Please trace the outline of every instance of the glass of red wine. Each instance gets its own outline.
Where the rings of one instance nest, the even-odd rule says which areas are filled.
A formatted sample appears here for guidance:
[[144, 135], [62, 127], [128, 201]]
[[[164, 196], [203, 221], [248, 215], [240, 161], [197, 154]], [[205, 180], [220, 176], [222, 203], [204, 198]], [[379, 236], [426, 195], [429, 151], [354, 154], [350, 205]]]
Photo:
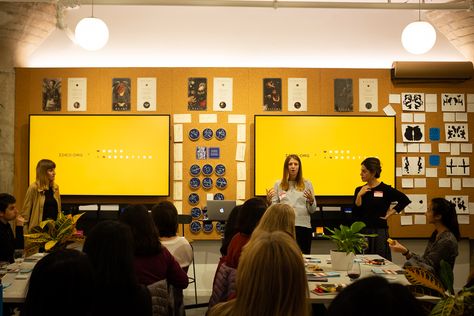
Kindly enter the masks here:
[[357, 261], [352, 261], [349, 265], [347, 274], [351, 281], [353, 281], [359, 278], [361, 273], [360, 263]]

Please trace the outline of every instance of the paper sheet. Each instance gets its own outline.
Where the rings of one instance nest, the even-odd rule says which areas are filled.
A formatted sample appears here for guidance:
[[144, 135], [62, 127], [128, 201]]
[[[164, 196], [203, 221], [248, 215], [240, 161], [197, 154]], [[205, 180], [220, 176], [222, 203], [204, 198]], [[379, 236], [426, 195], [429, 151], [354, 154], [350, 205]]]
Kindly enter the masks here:
[[467, 112], [474, 112], [474, 94], [467, 94]]
[[464, 113], [458, 113], [460, 112], [456, 113], [455, 114], [455, 120], [459, 122], [466, 122], [468, 121], [468, 117], [467, 113], [463, 112]]
[[174, 165], [174, 171], [173, 176], [174, 174], [173, 180], [183, 180], [183, 166], [181, 162], [175, 162]]
[[192, 121], [192, 119], [191, 114], [174, 114], [173, 117], [173, 123], [191, 123]]
[[426, 188], [426, 178], [415, 178], [414, 181], [414, 187], [417, 188]]
[[396, 152], [399, 153], [406, 153], [407, 151], [407, 144], [405, 143], [396, 143]]
[[469, 202], [468, 204], [469, 212], [470, 214], [474, 214], [474, 203]]
[[175, 124], [174, 127], [174, 142], [183, 142], [183, 125], [181, 124]]
[[394, 104], [399, 104], [401, 103], [401, 99], [400, 94], [389, 94], [389, 103]]
[[452, 189], [453, 191], [457, 191], [461, 190], [461, 178], [453, 178], [452, 180], [451, 178], [451, 183]]
[[440, 178], [438, 179], [439, 183], [439, 187], [442, 188], [450, 188], [451, 186], [451, 179], [449, 178]]
[[455, 113], [449, 112], [444, 112], [443, 115], [443, 121], [446, 122], [454, 122], [455, 120]]
[[173, 203], [177, 210], [178, 214], [183, 214], [183, 208], [182, 201], [173, 201]]
[[295, 111], [299, 112], [303, 112], [307, 111], [307, 78], [288, 78], [288, 111], [293, 112]]
[[426, 224], [426, 216], [424, 215], [414, 215], [414, 224]]
[[413, 122], [413, 113], [402, 113], [401, 116], [401, 122], [405, 122], [409, 123]]
[[402, 178], [402, 188], [412, 188], [414, 187], [413, 178]]
[[451, 151], [450, 146], [450, 144], [446, 143], [439, 143], [438, 146], [438, 151], [441, 153], [447, 153], [445, 152], [449, 153]]
[[243, 200], [245, 200], [245, 191], [246, 181], [237, 181], [236, 194], [236, 199]]
[[237, 162], [237, 179], [238, 181], [242, 181], [246, 180], [246, 163], [244, 162]]
[[234, 114], [229, 114], [228, 117], [228, 123], [243, 124], [247, 123], [246, 122], [246, 115]]
[[246, 142], [246, 125], [244, 124], [238, 124], [237, 127], [237, 142]]
[[396, 177], [401, 177], [402, 175], [402, 168], [400, 167], [396, 167]]
[[378, 79], [368, 78], [359, 78], [359, 112], [378, 112]]
[[458, 220], [458, 224], [469, 225], [470, 223], [470, 216], [468, 215], [459, 215], [457, 216]]
[[426, 94], [425, 97], [425, 112], [437, 112], [437, 95], [435, 94]]
[[199, 114], [199, 123], [217, 123], [217, 114]]
[[233, 78], [220, 78], [214, 77], [213, 111], [232, 111], [233, 107]]
[[173, 158], [175, 162], [178, 161], [183, 161], [183, 147], [182, 143], [175, 143], [173, 146]]
[[462, 153], [472, 153], [473, 149], [473, 147], [471, 143], [467, 144], [461, 144], [461, 145], [460, 149]]
[[213, 200], [214, 199], [214, 195], [211, 193], [207, 193], [206, 196], [206, 201]]
[[460, 144], [458, 143], [449, 144], [451, 145], [450, 148], [451, 146], [450, 150], [451, 148], [450, 154], [453, 155], [459, 155], [460, 153]]
[[173, 183], [173, 199], [176, 200], [182, 200], [182, 182], [180, 181], [176, 181], [174, 182]]
[[425, 194], [407, 194], [407, 196], [411, 201], [411, 203], [405, 207], [404, 212], [408, 214], [409, 213], [425, 213], [427, 209], [427, 195]]
[[426, 177], [431, 178], [436, 178], [437, 176], [437, 168], [427, 168], [425, 169]]
[[396, 114], [396, 112], [390, 104], [389, 104], [383, 108], [384, 113], [388, 116], [395, 116]]
[[68, 98], [67, 107], [68, 111], [87, 111], [87, 78], [68, 78]]
[[156, 103], [156, 78], [151, 77], [149, 78], [137, 78], [137, 111], [156, 111], [157, 104]]
[[423, 153], [430, 153], [432, 152], [431, 145], [430, 143], [422, 143], [424, 144], [420, 144], [420, 152]]
[[473, 188], [474, 186], [474, 178], [462, 178], [462, 187], [465, 188]]
[[407, 146], [407, 152], [412, 153], [418, 153], [420, 150], [420, 144], [418, 143], [408, 143]]
[[246, 144], [244, 143], [237, 143], [236, 148], [236, 161], [245, 161], [245, 154]]
[[413, 225], [413, 219], [411, 215], [404, 215], [400, 216], [400, 223], [402, 226]]
[[413, 121], [416, 123], [424, 123], [426, 121], [426, 117], [425, 113], [414, 113], [413, 117]]

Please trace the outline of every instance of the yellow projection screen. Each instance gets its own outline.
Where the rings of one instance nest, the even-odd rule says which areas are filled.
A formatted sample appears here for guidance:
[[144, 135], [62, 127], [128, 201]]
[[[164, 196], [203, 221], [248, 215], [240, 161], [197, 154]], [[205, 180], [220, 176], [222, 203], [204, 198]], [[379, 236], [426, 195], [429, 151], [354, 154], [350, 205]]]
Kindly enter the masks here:
[[34, 181], [36, 176], [35, 168], [38, 161], [42, 159], [52, 159], [56, 164], [56, 181], [60, 187], [61, 195], [80, 195], [169, 196], [169, 177], [170, 119], [169, 115], [30, 115], [29, 138], [29, 176], [30, 182]]
[[395, 186], [395, 117], [365, 116], [289, 116], [285, 115], [273, 116], [256, 115], [254, 124], [255, 132], [255, 195], [266, 195], [266, 189], [273, 187], [274, 183], [282, 177], [284, 160], [288, 154], [298, 154], [302, 160], [303, 176], [312, 182], [317, 196], [352, 196], [356, 187], [362, 184], [360, 177], [360, 165], [364, 158], [372, 156], [378, 157], [382, 163], [382, 169], [381, 180], [390, 185]]

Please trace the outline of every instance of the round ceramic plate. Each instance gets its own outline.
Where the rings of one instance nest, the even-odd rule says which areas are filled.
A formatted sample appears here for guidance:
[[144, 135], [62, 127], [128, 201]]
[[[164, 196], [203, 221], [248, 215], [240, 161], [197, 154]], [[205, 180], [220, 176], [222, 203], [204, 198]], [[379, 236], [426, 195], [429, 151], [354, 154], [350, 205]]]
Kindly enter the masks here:
[[215, 226], [216, 226], [216, 231], [219, 233], [223, 233], [225, 229], [225, 224], [221, 223], [222, 222], [217, 222]]
[[189, 182], [191, 189], [198, 189], [201, 183], [200, 179], [195, 177], [194, 177], [190, 179]]
[[196, 218], [195, 219], [199, 218], [202, 214], [202, 212], [200, 208], [198, 207], [193, 207], [191, 210], [191, 214], [192, 218]]
[[227, 180], [223, 177], [219, 177], [218, 179], [217, 177], [216, 183], [216, 187], [220, 189], [222, 189], [226, 188], [227, 184]]
[[206, 233], [211, 233], [213, 229], [213, 223], [211, 222], [204, 222], [203, 227], [203, 231]]
[[200, 135], [200, 133], [198, 129], [194, 128], [190, 130], [188, 135], [190, 139], [190, 140], [195, 141], [199, 139]]
[[190, 224], [190, 229], [192, 233], [196, 233], [200, 232], [202, 228], [202, 224], [198, 221], [192, 221]]
[[215, 195], [214, 193], [214, 198], [212, 199], [217, 200], [224, 200], [224, 195], [221, 193], [216, 193]]
[[224, 128], [220, 128], [216, 130], [216, 138], [219, 140], [224, 140], [226, 136], [226, 130]]
[[209, 128], [205, 128], [203, 131], [203, 137], [205, 140], [209, 140], [212, 139], [213, 135], [213, 133], [212, 129]]
[[212, 188], [213, 184], [213, 180], [211, 178], [207, 177], [202, 180], [202, 186], [204, 189], [208, 189]]
[[188, 201], [191, 205], [195, 205], [199, 203], [199, 195], [195, 193], [191, 193], [188, 197]]
[[191, 175], [194, 176], [198, 176], [200, 174], [201, 170], [200, 166], [196, 164], [194, 164], [190, 167], [190, 171], [189, 169]]
[[223, 176], [225, 173], [226, 169], [224, 165], [222, 164], [218, 164], [217, 166], [216, 164], [214, 171], [217, 176]]
[[203, 175], [208, 176], [210, 176], [212, 174], [213, 170], [212, 164], [211, 166], [210, 164], [206, 164], [202, 167], [202, 171]]

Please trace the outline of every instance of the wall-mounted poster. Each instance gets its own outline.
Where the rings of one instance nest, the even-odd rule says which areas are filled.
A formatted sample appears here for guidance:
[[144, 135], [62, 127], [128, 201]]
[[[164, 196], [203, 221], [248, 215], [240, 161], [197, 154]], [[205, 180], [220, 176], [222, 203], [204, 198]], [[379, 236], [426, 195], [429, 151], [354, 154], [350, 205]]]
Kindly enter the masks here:
[[43, 111], [61, 111], [61, 78], [43, 78], [42, 99], [42, 107]]
[[403, 142], [424, 142], [425, 137], [424, 136], [424, 124], [402, 124], [401, 128], [403, 140]]
[[353, 84], [352, 79], [334, 79], [334, 108], [336, 112], [353, 112]]
[[361, 78], [359, 81], [359, 112], [378, 112], [378, 80], [374, 79]]
[[469, 140], [468, 135], [468, 124], [452, 123], [448, 123], [446, 124], [445, 125], [445, 138], [447, 142], [466, 142]]
[[232, 111], [233, 107], [232, 100], [233, 102], [233, 78], [214, 78], [214, 84], [213, 107], [213, 111]]
[[263, 78], [263, 107], [264, 111], [282, 111], [282, 100], [281, 96], [282, 94], [282, 83], [281, 78]]
[[402, 175], [407, 176], [425, 175], [425, 158], [423, 157], [410, 157], [402, 156]]
[[307, 111], [307, 78], [288, 78], [288, 111], [297, 111], [302, 112]]
[[456, 93], [443, 93], [442, 95], [441, 93], [442, 111], [445, 112], [465, 112], [465, 105], [464, 94]]
[[151, 77], [149, 78], [137, 78], [137, 111], [156, 111], [156, 78]]
[[402, 93], [402, 110], [405, 111], [423, 111], [425, 110], [424, 97], [424, 93]]
[[67, 105], [68, 111], [87, 111], [87, 78], [68, 78], [68, 89], [67, 91], [68, 101]]
[[407, 213], [426, 213], [427, 209], [427, 195], [425, 194], [407, 194], [407, 197], [412, 201], [409, 205], [405, 207], [404, 212]]
[[207, 78], [188, 78], [188, 110], [193, 111], [203, 111], [207, 110]]
[[470, 161], [469, 157], [446, 157], [446, 175], [456, 175], [466, 176], [470, 175]]
[[112, 111], [130, 111], [131, 107], [131, 82], [130, 78], [112, 78]]
[[468, 205], [469, 205], [468, 200], [468, 196], [457, 196], [447, 195], [446, 194], [445, 199], [451, 202], [455, 205], [457, 214], [469, 214], [469, 210]]

